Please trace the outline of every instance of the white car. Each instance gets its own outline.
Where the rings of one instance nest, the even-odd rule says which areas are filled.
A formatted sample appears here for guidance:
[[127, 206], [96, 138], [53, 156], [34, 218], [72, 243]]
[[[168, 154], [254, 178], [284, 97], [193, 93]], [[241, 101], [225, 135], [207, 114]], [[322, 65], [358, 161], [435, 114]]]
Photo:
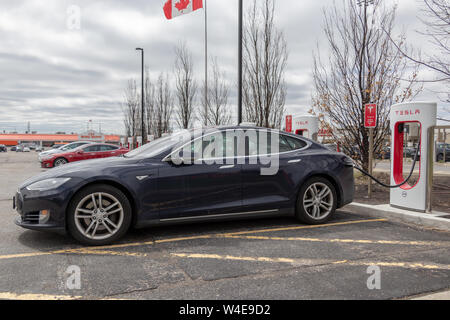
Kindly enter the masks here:
[[30, 152], [30, 148], [28, 147], [24, 147], [23, 150], [23, 152]]

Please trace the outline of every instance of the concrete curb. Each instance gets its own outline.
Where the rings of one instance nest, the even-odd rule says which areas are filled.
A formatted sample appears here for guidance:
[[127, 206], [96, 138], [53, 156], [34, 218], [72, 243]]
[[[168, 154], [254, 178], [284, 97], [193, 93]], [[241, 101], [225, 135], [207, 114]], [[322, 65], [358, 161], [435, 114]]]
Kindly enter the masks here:
[[389, 204], [373, 205], [354, 202], [348, 205], [347, 205], [340, 210], [356, 214], [369, 215], [367, 216], [387, 218], [392, 221], [407, 223], [446, 231], [450, 231], [450, 219], [442, 218], [442, 216], [450, 216], [450, 213], [436, 212], [430, 213], [421, 213], [404, 210], [391, 207]]

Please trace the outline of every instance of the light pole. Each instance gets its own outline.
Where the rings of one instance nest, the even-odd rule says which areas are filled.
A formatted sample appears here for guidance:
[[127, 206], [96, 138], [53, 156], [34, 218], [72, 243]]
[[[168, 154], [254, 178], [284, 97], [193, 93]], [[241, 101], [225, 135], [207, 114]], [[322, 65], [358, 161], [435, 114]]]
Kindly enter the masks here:
[[144, 141], [145, 132], [144, 119], [144, 49], [142, 48], [136, 48], [137, 51], [141, 51], [141, 57], [142, 61], [141, 66], [141, 112], [141, 145], [145, 144]]
[[243, 29], [243, 0], [239, 0], [239, 9], [238, 16], [239, 14], [238, 20], [239, 18], [238, 29], [238, 124], [239, 126], [242, 122], [242, 51]]

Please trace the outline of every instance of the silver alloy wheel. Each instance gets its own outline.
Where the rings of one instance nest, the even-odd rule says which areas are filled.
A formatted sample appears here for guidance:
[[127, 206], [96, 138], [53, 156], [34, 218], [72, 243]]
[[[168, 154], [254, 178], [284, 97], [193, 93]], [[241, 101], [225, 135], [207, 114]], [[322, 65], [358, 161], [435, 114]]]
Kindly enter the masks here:
[[67, 163], [67, 161], [65, 159], [61, 158], [59, 159], [57, 159], [54, 164], [55, 167], [63, 165]]
[[99, 192], [97, 193], [93, 193], [83, 198], [78, 204], [75, 210], [75, 224], [80, 233], [84, 235], [85, 237], [96, 240], [101, 240], [106, 239], [114, 235], [121, 228], [124, 218], [124, 211], [121, 203], [112, 195], [104, 192]]
[[334, 200], [333, 193], [329, 187], [325, 184], [320, 182], [316, 182], [311, 184], [304, 194], [303, 200], [303, 204], [305, 212], [313, 219], [317, 220], [322, 219], [329, 215], [333, 208]]

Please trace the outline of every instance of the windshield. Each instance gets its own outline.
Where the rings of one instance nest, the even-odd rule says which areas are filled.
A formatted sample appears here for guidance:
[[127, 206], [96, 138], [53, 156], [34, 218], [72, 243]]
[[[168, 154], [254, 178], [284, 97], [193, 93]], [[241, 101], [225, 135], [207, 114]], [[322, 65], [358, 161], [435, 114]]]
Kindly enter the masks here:
[[75, 143], [73, 144], [69, 144], [64, 146], [60, 148], [61, 150], [65, 151], [77, 148], [82, 145], [84, 144]]
[[[184, 130], [184, 132], [180, 132], [172, 134], [172, 135], [160, 138], [157, 139], [144, 145], [125, 154], [124, 157], [129, 158], [133, 157], [146, 158], [150, 158], [155, 156], [167, 150], [169, 150], [175, 147], [184, 141], [185, 141], [186, 133]], [[187, 137], [189, 138], [189, 134]]]

